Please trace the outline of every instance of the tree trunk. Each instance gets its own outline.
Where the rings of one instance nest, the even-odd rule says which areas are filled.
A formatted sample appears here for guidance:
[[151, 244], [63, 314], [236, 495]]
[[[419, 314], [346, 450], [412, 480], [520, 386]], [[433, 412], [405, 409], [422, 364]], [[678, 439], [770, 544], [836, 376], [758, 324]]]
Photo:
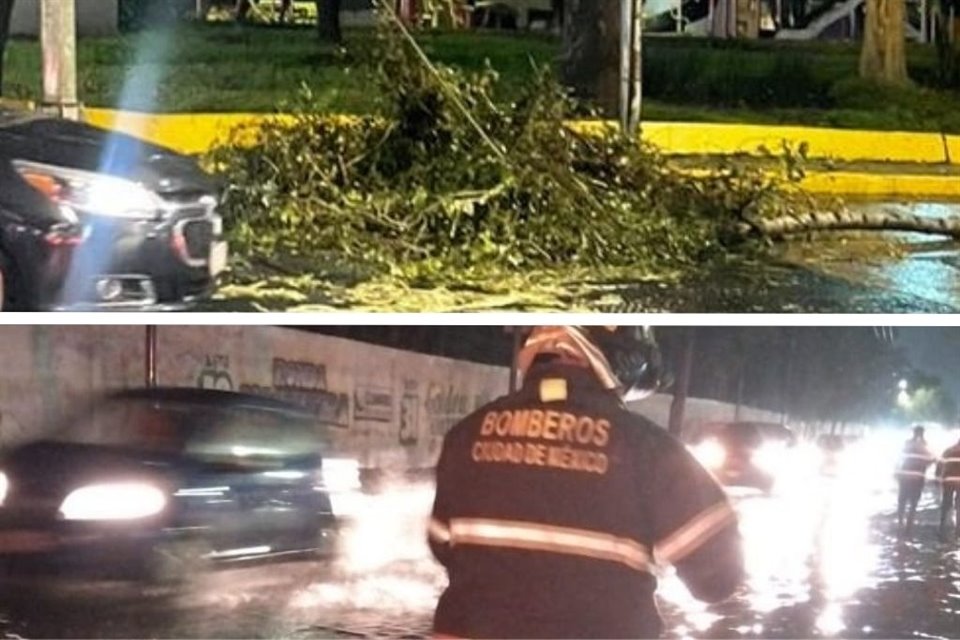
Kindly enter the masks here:
[[320, 40], [336, 44], [342, 43], [342, 36], [340, 22], [340, 14], [341, 0], [317, 0], [316, 4], [317, 10], [317, 18], [318, 36]]
[[607, 117], [615, 117], [618, 112], [619, 84], [620, 0], [565, 0], [562, 53], [561, 60], [563, 80], [577, 98], [589, 101], [602, 110]]
[[940, 0], [937, 14], [936, 27], [934, 35], [938, 57], [938, 74], [941, 87], [949, 89], [960, 89], [960, 30], [958, 26], [960, 18], [960, 0]]
[[677, 377], [674, 386], [668, 422], [668, 432], [682, 440], [683, 432], [685, 403], [689, 389], [696, 332], [694, 326], [684, 330], [684, 345], [678, 369]]
[[565, 22], [564, 18], [565, 0], [551, 0], [551, 6], [552, 16], [551, 20], [553, 28], [559, 29], [563, 29]]
[[860, 60], [860, 76], [865, 79], [891, 84], [909, 84], [906, 64], [905, 43], [905, 0], [866, 0], [866, 15], [864, 36]]
[[882, 212], [847, 212], [816, 213], [782, 216], [774, 219], [756, 220], [744, 225], [742, 230], [748, 233], [753, 229], [765, 235], [776, 237], [796, 233], [825, 230], [902, 231], [943, 235], [960, 238], [960, 217], [933, 218]]
[[3, 73], [5, 57], [5, 50], [8, 39], [10, 26], [10, 22], [14, 0], [0, 0], [0, 96], [3, 96], [3, 83], [4, 73]]
[[737, 367], [737, 379], [736, 398], [734, 416], [733, 420], [736, 422], [740, 420], [743, 401], [743, 393], [745, 376], [744, 367], [745, 364], [741, 355], [741, 357]]

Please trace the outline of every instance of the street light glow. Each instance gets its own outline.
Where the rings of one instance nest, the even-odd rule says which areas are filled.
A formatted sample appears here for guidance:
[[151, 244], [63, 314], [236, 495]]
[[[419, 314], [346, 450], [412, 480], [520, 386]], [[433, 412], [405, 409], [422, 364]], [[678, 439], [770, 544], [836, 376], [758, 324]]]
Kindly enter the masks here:
[[900, 406], [908, 409], [911, 404], [911, 398], [909, 393], [905, 390], [901, 390], [898, 394], [897, 401]]

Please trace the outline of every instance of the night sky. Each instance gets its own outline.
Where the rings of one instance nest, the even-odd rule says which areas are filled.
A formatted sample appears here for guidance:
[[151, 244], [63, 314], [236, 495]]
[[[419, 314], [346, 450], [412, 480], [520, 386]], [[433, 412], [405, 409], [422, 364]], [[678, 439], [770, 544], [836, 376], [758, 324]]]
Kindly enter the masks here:
[[[512, 337], [500, 326], [316, 326], [296, 328], [398, 348], [509, 367], [511, 361]], [[901, 347], [917, 369], [940, 378], [947, 389], [960, 401], [960, 327], [898, 327], [893, 330], [896, 345]], [[666, 334], [670, 329], [661, 327], [661, 333]]]
[[919, 328], [903, 327], [897, 329], [898, 336], [897, 343], [904, 349], [916, 368], [940, 378], [947, 389], [960, 401], [960, 327], [925, 327]]

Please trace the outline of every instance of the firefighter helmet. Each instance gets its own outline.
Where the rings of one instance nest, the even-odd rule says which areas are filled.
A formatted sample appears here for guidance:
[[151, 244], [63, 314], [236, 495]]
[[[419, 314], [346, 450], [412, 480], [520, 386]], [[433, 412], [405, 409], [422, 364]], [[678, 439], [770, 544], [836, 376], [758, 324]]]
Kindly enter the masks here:
[[584, 327], [589, 337], [600, 349], [609, 363], [612, 371], [619, 382], [625, 399], [630, 400], [645, 397], [657, 391], [661, 387], [662, 365], [662, 358], [652, 327], [644, 326], [619, 326], [615, 327]]
[[660, 352], [651, 327], [629, 326], [549, 326], [534, 328], [519, 355], [518, 364], [524, 374], [534, 363], [543, 359], [558, 357], [577, 361], [591, 368], [605, 387], [619, 390], [625, 400], [634, 400], [651, 394], [660, 387], [662, 369]]

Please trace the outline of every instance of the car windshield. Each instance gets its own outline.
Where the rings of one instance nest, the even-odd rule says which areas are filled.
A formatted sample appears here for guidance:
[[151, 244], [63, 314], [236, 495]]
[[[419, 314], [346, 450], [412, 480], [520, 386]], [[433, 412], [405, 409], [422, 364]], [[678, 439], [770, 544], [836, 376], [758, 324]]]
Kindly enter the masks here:
[[157, 451], [184, 452], [207, 457], [265, 458], [316, 454], [324, 445], [323, 431], [305, 417], [298, 414], [255, 407], [206, 404], [200, 405], [142, 398], [108, 398], [94, 403], [78, 418], [74, 417], [61, 424], [54, 432], [54, 440], [112, 447], [144, 449]]

